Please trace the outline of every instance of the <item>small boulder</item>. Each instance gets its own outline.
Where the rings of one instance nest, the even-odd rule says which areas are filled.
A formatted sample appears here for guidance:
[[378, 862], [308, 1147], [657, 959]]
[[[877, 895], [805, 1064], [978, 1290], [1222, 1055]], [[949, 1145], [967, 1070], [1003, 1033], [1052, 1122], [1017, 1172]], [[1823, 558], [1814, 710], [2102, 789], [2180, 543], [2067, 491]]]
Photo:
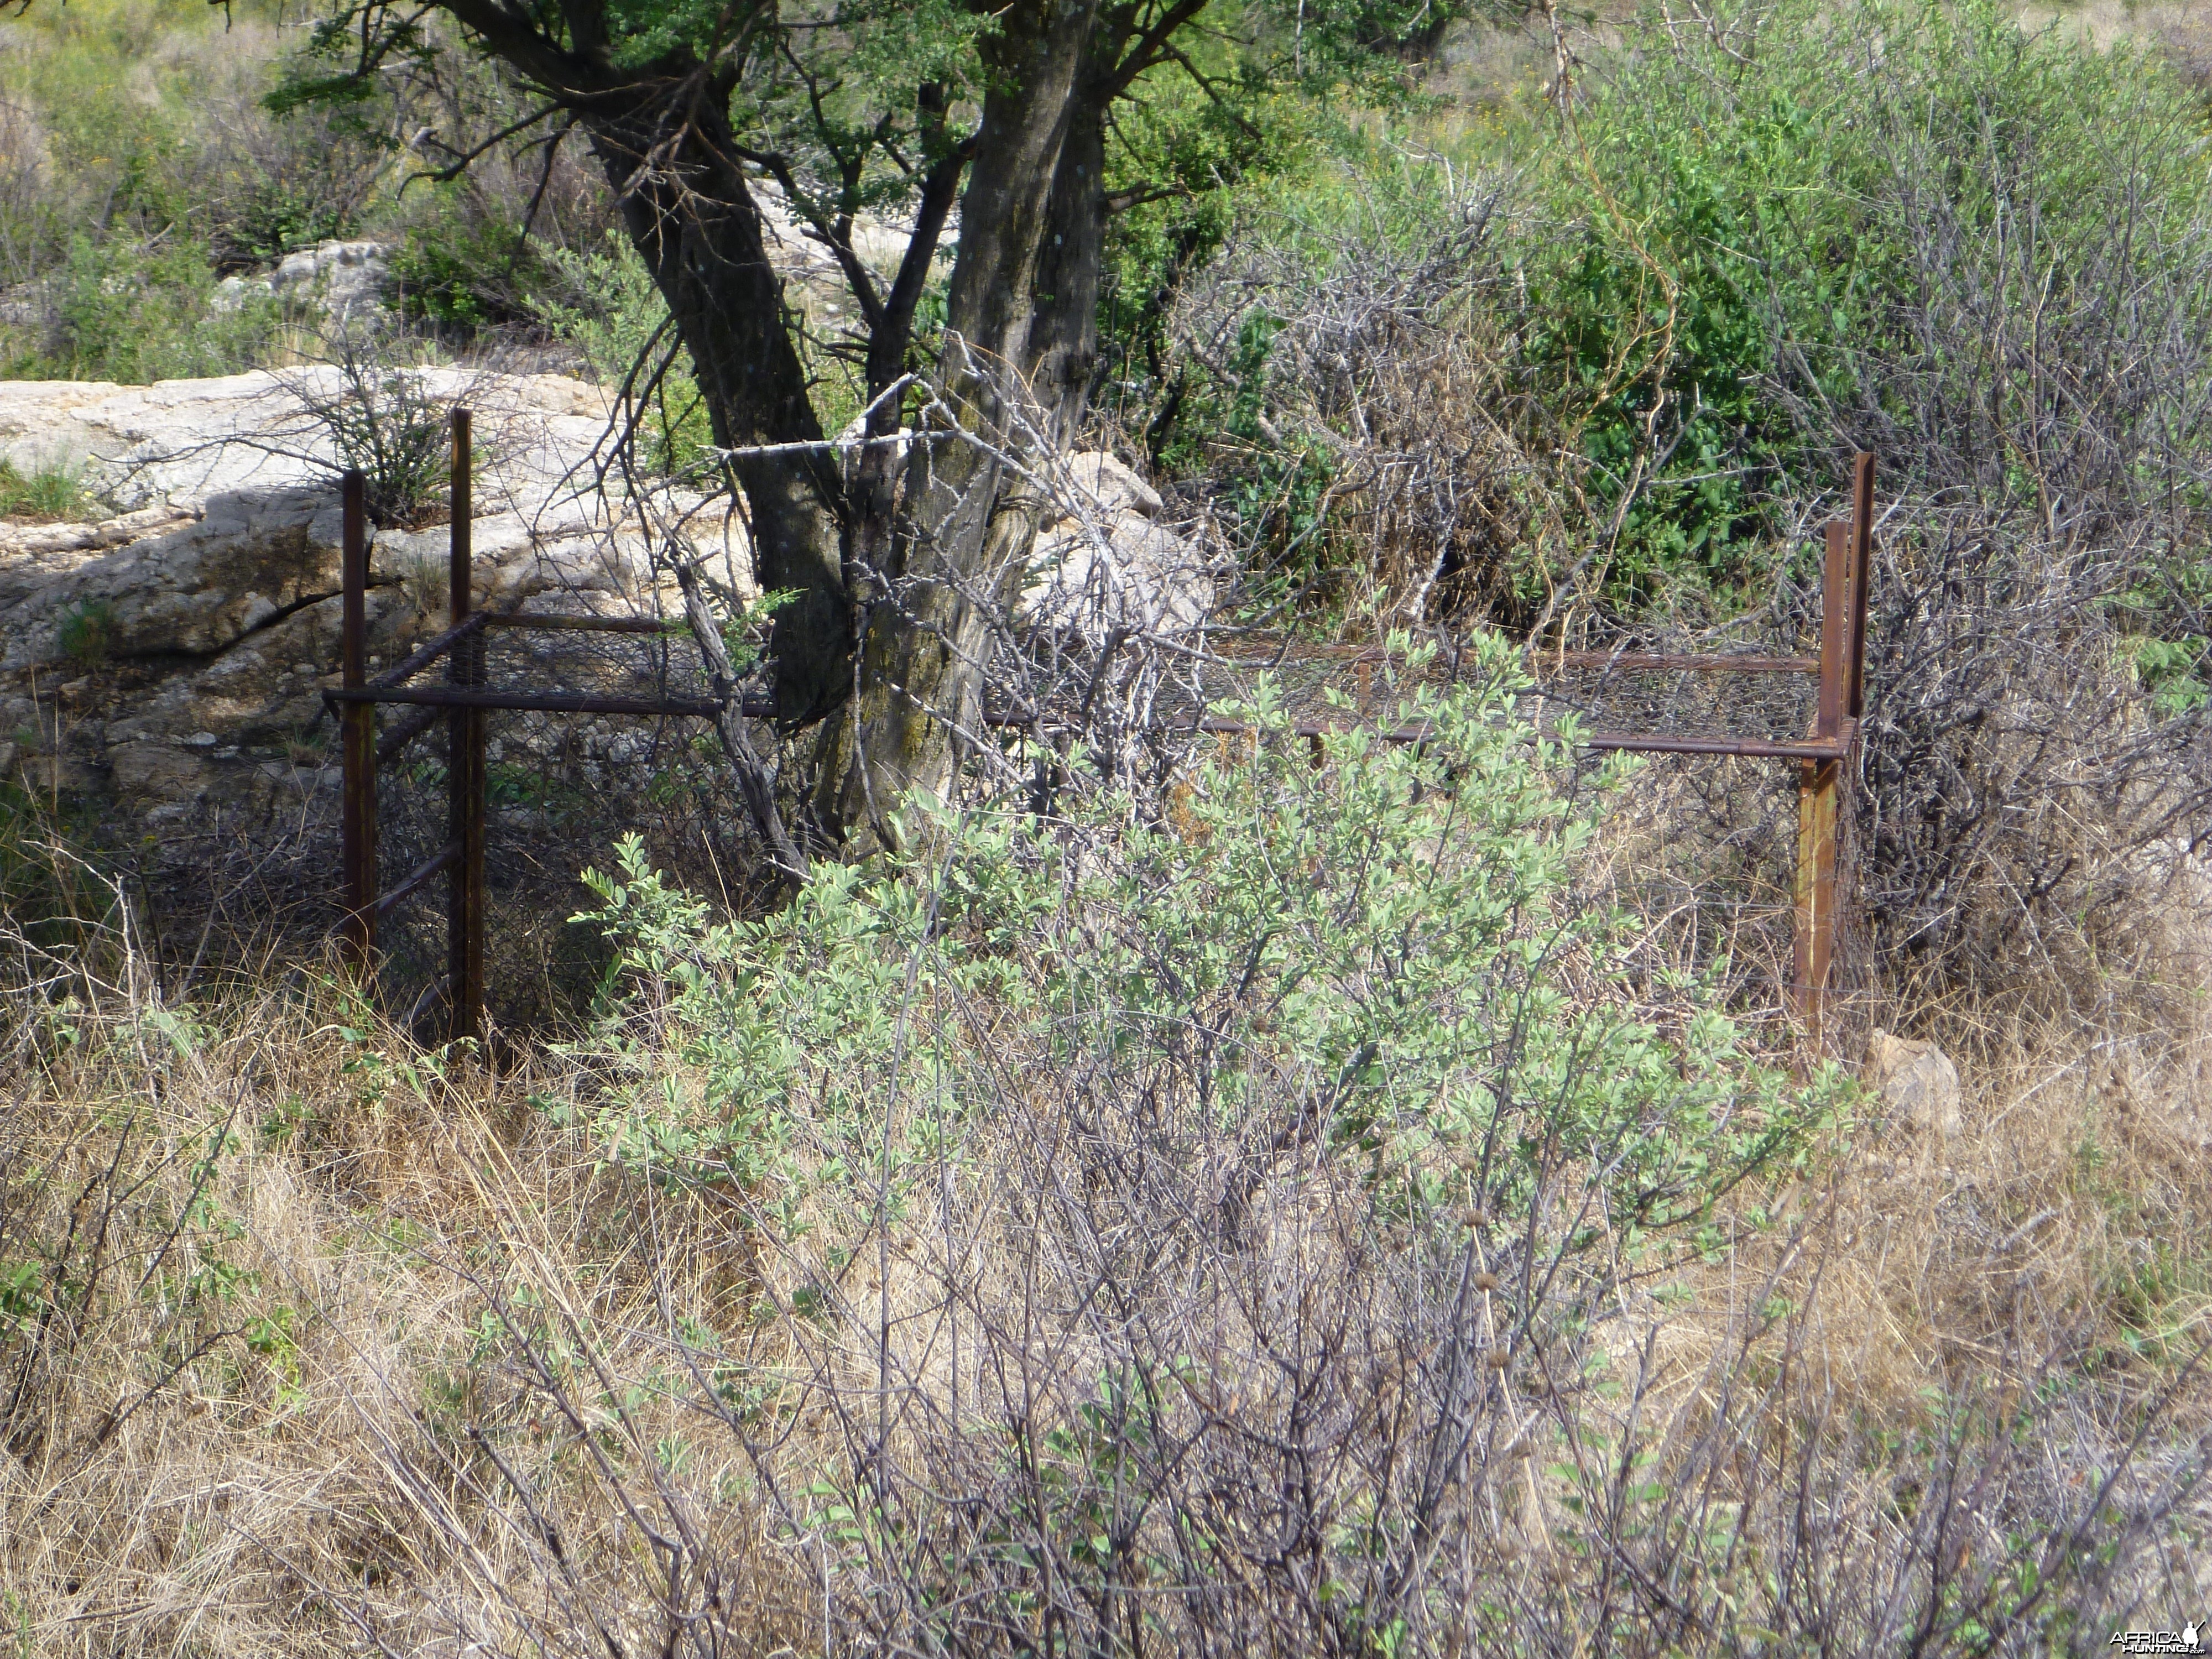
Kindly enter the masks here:
[[1096, 635], [1116, 627], [1152, 632], [1186, 630], [1197, 625], [1212, 611], [1217, 595], [1209, 562], [1200, 547], [1155, 520], [1165, 508], [1162, 497], [1136, 472], [1109, 452], [1090, 451], [1068, 455], [1054, 483], [1054, 517], [1040, 526], [1029, 574], [1016, 607], [1017, 620], [1026, 625], [1068, 627]]
[[1944, 1139], [1955, 1136], [1962, 1127], [1960, 1083], [1955, 1066], [1933, 1042], [1902, 1038], [1878, 1030], [1873, 1032], [1863, 1074], [1866, 1082], [1881, 1094], [1891, 1121], [1918, 1131], [1931, 1131]]
[[1066, 459], [1068, 482], [1097, 510], [1109, 514], [1130, 509], [1150, 518], [1164, 510], [1164, 500], [1152, 486], [1110, 452], [1091, 451], [1074, 453]]
[[1216, 595], [1212, 574], [1200, 548], [1135, 510], [1126, 509], [1085, 522], [1063, 519], [1042, 529], [1036, 543], [1030, 575], [1016, 606], [1016, 620], [1024, 625], [1070, 627], [1088, 635], [1103, 635], [1113, 626], [1150, 633], [1184, 631], [1197, 626], [1214, 607]]

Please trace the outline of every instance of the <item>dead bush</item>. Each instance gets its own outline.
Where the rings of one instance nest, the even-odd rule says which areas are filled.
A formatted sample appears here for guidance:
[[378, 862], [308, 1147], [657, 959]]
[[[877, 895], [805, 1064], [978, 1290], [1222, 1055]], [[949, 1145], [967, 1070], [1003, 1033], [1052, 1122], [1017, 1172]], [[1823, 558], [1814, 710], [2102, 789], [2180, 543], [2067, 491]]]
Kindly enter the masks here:
[[[1493, 244], [1510, 198], [1499, 182], [1450, 179], [1439, 198], [1369, 202], [1336, 223], [1291, 225], [1265, 219], [1240, 227], [1214, 263], [1179, 286], [1166, 326], [1185, 367], [1149, 434], [1156, 465], [1164, 442], [1197, 443], [1200, 489], [1234, 525], [1261, 598], [1287, 594], [1295, 606], [1317, 597], [1379, 629], [1443, 614], [1509, 613], [1530, 597], [1527, 577], [1563, 549], [1569, 533], [1560, 492], [1572, 475], [1530, 437], [1545, 422], [1538, 400], [1514, 368], [1510, 281]], [[1220, 417], [1202, 439], [1182, 438], [1168, 423], [1191, 428], [1211, 415]]]

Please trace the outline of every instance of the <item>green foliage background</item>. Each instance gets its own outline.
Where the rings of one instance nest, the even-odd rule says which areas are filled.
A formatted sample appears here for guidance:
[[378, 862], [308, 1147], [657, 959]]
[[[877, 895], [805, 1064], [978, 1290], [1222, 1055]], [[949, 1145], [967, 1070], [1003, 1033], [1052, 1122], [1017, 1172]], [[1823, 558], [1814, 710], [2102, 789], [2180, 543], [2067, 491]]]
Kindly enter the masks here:
[[[1114, 122], [1093, 441], [1116, 443], [1207, 504], [1244, 548], [1252, 611], [1333, 627], [1371, 550], [1346, 507], [1363, 486], [1348, 420], [1305, 418], [1279, 343], [1293, 313], [1376, 264], [1448, 244], [1472, 191], [1500, 204], [1456, 288], [1431, 296], [1426, 319], [1494, 364], [1511, 402], [1483, 413], [1553, 473], [1563, 532], [1614, 611], [1728, 614], [1758, 604], [1787, 562], [1788, 504], [1833, 485], [1850, 447], [1942, 415], [1922, 449], [1972, 447], [1974, 409], [2002, 411], [2045, 394], [1984, 354], [1933, 344], [1929, 320], [1973, 303], [2014, 317], [2099, 303], [2071, 289], [2118, 234], [2140, 240], [2139, 261], [2194, 295], [2176, 326], [2206, 331], [2204, 99], [2155, 47], [2129, 40], [2100, 49], [2072, 27], [2026, 27], [2002, 0], [1723, 1], [1690, 28], [1647, 9], [1575, 73], [1567, 97], [1544, 96], [1534, 65], [1488, 82], [1425, 58], [1465, 23], [1460, 9], [1347, 3], [1236, 6], [1138, 82]], [[648, 465], [678, 471], [701, 463], [708, 425], [685, 363], [647, 350], [666, 313], [605, 207], [534, 213], [526, 184], [423, 179], [443, 154], [414, 131], [422, 106], [343, 76], [346, 40], [253, 0], [204, 18], [143, 0], [79, 0], [9, 18], [0, 88], [15, 106], [0, 155], [0, 272], [42, 317], [0, 324], [0, 367], [10, 374], [140, 380], [222, 373], [312, 352], [310, 319], [264, 297], [218, 306], [215, 283], [333, 234], [392, 241], [397, 311], [447, 352], [550, 345], [610, 385], [644, 363]], [[915, 124], [914, 90], [931, 78], [973, 100], [994, 25], [947, 0], [919, 5], [854, 5], [831, 81], [765, 72], [741, 83], [733, 115], [792, 156], [799, 194], [830, 211], [899, 214], [914, 186], [880, 145], [893, 129], [911, 167], [945, 141]], [[2131, 589], [2126, 619], [2141, 672], [2177, 708], [2203, 696], [2191, 532]], [[476, 131], [519, 113], [514, 88], [425, 23], [402, 54], [447, 116]], [[826, 426], [857, 409], [853, 344], [837, 318], [793, 292]], [[643, 0], [617, 13], [627, 54], [649, 57], [710, 27], [712, 9]], [[1929, 228], [1977, 247], [2017, 221], [2034, 257], [1967, 271], [1930, 262]], [[1500, 585], [1510, 621], [1552, 589], [1560, 549], [1528, 541]], [[1181, 324], [1194, 291], [1243, 282], [1240, 308], [1206, 338]], [[2049, 487], [2019, 458], [1999, 457], [1977, 498], [2019, 504]], [[1899, 487], [1958, 488], [1959, 479], [1889, 472]], [[941, 289], [922, 305], [922, 352]]]
[[[1756, 574], [1773, 531], [1760, 501], [1780, 478], [1801, 478], [1836, 459], [1778, 405], [1778, 386], [1817, 404], [1887, 404], [1902, 418], [1899, 365], [1941, 379], [1963, 366], [1925, 361], [1910, 320], [1934, 298], [1920, 254], [1931, 216], [1963, 240], [1996, 230], [2008, 211], [2026, 214], [2061, 288], [2112, 225], [2106, 211], [2118, 182], [2140, 189], [2145, 240], [2185, 258], [2188, 224], [2206, 210], [2203, 101], [2156, 52], [2134, 42], [2100, 50], [2070, 30], [2025, 28], [2008, 8], [1978, 0], [1952, 5], [1877, 1], [1845, 13], [1802, 0], [1757, 7], [1737, 2], [1716, 11], [1710, 27], [1669, 27], [1657, 13], [1644, 15], [1618, 73], [1595, 82], [1534, 170], [1540, 232], [1514, 252], [1528, 284], [1531, 354], [1581, 405], [1581, 433], [1595, 503], [1614, 507], [1653, 451], [1671, 447], [1646, 495], [1627, 509], [1614, 572], [1622, 588], [1647, 596], [1668, 577], [1726, 585]], [[1852, 73], [1851, 53], [1878, 54], [1881, 74]], [[2023, 291], [2008, 297], [2025, 315], [2039, 297]]]

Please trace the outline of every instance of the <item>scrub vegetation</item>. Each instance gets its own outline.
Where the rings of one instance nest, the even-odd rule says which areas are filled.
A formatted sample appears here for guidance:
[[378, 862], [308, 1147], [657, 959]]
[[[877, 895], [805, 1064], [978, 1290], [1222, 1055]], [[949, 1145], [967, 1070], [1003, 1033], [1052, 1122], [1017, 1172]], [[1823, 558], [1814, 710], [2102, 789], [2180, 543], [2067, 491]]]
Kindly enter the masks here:
[[[799, 868], [718, 881], [637, 840], [578, 848], [590, 997], [488, 1052], [425, 1044], [324, 957], [233, 949], [176, 974], [116, 845], [27, 772], [0, 786], [0, 1636], [23, 1655], [2102, 1654], [2117, 1631], [2206, 1623], [2212, 1231], [2212, 112], [2186, 37], [2031, 24], [1988, 0], [1731, 0], [1586, 18], [1373, 3], [1108, 7], [1118, 88], [1079, 80], [1083, 256], [1024, 269], [1021, 329], [991, 310], [983, 178], [1040, 239], [1066, 208], [966, 137], [988, 104], [1016, 130], [1063, 7], [846, 4], [293, 10], [37, 0], [0, 21], [0, 364], [11, 377], [149, 380], [342, 360], [372, 396], [424, 360], [564, 369], [620, 392], [637, 468], [732, 493], [802, 547], [739, 655], [775, 679]], [[728, 451], [1010, 409], [1017, 380], [1053, 444], [1115, 452], [1218, 562], [1223, 628], [1382, 651], [1361, 702], [1423, 741], [1300, 733], [1312, 711], [1263, 678], [1237, 733], [1149, 750], [1100, 716], [1050, 756], [897, 742], [880, 691], [917, 663], [956, 689], [992, 618], [961, 559], [1036, 532], [1017, 445], [930, 477]], [[1880, 464], [1867, 703], [1845, 834], [1856, 906], [1824, 1046], [1785, 1012], [1793, 781], [1745, 761], [1591, 761], [1532, 709], [1530, 647], [1802, 650], [1819, 623], [1818, 537], [1861, 450]], [[374, 325], [333, 325], [304, 294], [222, 284], [334, 238], [383, 244], [390, 279]], [[745, 236], [737, 203], [767, 204], [823, 256], [800, 275], [687, 275], [641, 215]], [[1940, 1044], [1964, 1079], [1958, 1132], [1915, 1118], [1859, 1074], [1875, 1027]], [[71, 472], [0, 470], [0, 548], [94, 509]], [[384, 422], [411, 441], [386, 518], [411, 523], [437, 485], [434, 423]], [[115, 618], [94, 606], [65, 621], [72, 659], [100, 667]], [[987, 319], [1019, 375], [959, 368]], [[697, 121], [643, 143], [677, 87]]]

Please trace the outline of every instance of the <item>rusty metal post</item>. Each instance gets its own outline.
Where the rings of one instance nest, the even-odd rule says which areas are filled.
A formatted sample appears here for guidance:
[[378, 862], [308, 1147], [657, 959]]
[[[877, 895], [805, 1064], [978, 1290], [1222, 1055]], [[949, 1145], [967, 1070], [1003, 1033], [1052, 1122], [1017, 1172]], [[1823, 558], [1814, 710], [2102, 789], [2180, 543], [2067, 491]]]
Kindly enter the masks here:
[[[377, 894], [377, 817], [374, 705], [347, 703], [340, 720], [343, 785], [341, 821], [342, 860], [348, 918], [343, 931], [346, 958], [364, 983], [373, 972]], [[342, 684], [349, 691], [366, 687], [368, 550], [364, 476], [350, 470], [342, 481]]]
[[1875, 456], [1863, 452], [1857, 454], [1854, 462], [1853, 514], [1850, 527], [1850, 659], [1845, 714], [1854, 721], [1863, 714], [1863, 664], [1871, 576], [1871, 531], [1874, 514]]
[[[1837, 759], [1821, 759], [1801, 766], [1793, 973], [1798, 1012], [1814, 1044], [1820, 1043], [1823, 999], [1833, 952], [1835, 931], [1838, 798], [1841, 766]], [[1844, 524], [1831, 521], [1826, 531], [1822, 627], [1815, 738], [1832, 743], [1843, 735], [1846, 716], [1850, 590], [1849, 535]]]
[[[449, 836], [459, 849], [448, 881], [448, 965], [451, 1041], [482, 1042], [484, 994], [484, 872], [486, 800], [485, 710], [457, 707], [449, 716]], [[472, 612], [472, 503], [470, 410], [456, 408], [452, 416], [451, 516], [449, 528], [449, 627], [459, 624]], [[459, 687], [482, 686], [484, 641], [480, 631], [454, 643], [448, 658], [448, 681]]]

